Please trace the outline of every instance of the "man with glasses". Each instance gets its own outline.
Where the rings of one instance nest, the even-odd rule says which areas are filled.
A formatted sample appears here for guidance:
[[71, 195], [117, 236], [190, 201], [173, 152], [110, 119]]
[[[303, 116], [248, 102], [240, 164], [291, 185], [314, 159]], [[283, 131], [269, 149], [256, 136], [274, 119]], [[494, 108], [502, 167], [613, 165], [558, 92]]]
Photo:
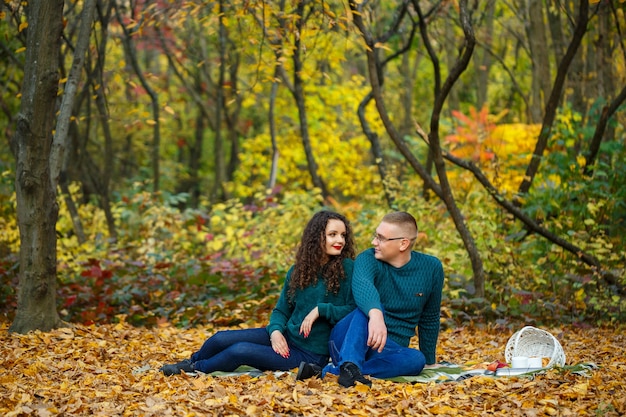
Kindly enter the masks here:
[[[426, 364], [434, 364], [439, 331], [440, 309], [444, 277], [441, 261], [435, 257], [412, 250], [418, 231], [415, 219], [411, 214], [404, 212], [395, 212], [385, 215], [375, 231], [372, 241], [373, 247], [362, 252], [355, 260], [353, 276], [353, 294], [358, 308], [339, 322], [333, 329], [329, 343], [332, 362], [323, 369], [311, 364], [302, 363], [296, 378], [301, 379], [328, 373], [339, 375], [338, 382], [345, 387], [352, 387], [358, 382], [371, 386], [371, 381], [362, 375], [369, 375], [379, 378], [387, 378], [406, 375], [418, 375]], [[416, 327], [419, 338], [419, 350], [408, 347]]]

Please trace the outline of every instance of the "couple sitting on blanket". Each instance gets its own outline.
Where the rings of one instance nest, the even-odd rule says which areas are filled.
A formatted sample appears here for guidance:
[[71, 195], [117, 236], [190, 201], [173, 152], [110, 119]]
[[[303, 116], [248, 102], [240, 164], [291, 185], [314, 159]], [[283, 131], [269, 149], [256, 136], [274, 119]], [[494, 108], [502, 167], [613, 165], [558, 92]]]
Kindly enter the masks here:
[[[200, 349], [182, 362], [162, 366], [161, 371], [166, 375], [193, 372], [233, 371], [244, 364], [263, 371], [299, 369], [295, 379], [301, 380], [313, 377], [324, 377], [327, 372], [338, 376], [338, 383], [345, 387], [354, 386], [357, 382], [371, 386], [371, 381], [365, 375], [381, 378], [419, 374], [426, 364], [434, 364], [439, 328], [440, 307], [444, 276], [441, 262], [437, 258], [411, 250], [418, 234], [414, 216], [404, 212], [393, 212], [383, 217], [372, 238], [373, 247], [356, 256], [351, 226], [345, 216], [329, 211], [320, 211], [313, 216], [305, 227], [296, 255], [296, 261], [287, 274], [283, 289], [266, 328], [219, 331], [205, 341]], [[420, 350], [408, 347], [417, 326]]]

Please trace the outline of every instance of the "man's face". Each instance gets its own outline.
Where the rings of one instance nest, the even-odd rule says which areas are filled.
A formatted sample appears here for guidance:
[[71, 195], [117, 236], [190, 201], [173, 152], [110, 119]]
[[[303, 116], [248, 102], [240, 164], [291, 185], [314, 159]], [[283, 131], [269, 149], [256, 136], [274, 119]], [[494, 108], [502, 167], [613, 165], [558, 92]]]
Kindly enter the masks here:
[[389, 262], [400, 254], [400, 248], [406, 236], [403, 236], [399, 228], [393, 224], [381, 222], [377, 228], [372, 239], [372, 245], [374, 246], [376, 259], [383, 261]]

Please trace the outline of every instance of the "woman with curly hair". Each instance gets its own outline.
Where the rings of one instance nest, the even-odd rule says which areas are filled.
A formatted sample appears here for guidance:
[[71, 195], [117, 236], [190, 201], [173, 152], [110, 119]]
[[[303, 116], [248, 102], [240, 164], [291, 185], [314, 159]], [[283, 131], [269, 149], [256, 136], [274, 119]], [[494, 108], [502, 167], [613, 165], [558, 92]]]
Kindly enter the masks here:
[[329, 362], [328, 342], [332, 326], [355, 308], [351, 287], [353, 261], [356, 254], [351, 226], [343, 215], [325, 210], [316, 213], [309, 221], [305, 228], [297, 251], [295, 264], [288, 271], [280, 297], [270, 316], [269, 324], [264, 328], [257, 328], [219, 331], [204, 342], [203, 346], [189, 358], [175, 364], [163, 365], [161, 370], [166, 376], [197, 371], [207, 373], [218, 371], [233, 371], [244, 364], [263, 371], [288, 370], [298, 367], [303, 362], [323, 366]]

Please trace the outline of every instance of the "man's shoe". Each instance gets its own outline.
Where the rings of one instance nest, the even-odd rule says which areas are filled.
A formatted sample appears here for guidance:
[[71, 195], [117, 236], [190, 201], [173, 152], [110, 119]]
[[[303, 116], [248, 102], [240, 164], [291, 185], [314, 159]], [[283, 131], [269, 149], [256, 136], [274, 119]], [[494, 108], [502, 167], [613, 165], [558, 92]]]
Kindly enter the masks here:
[[360, 370], [357, 365], [351, 362], [346, 362], [340, 366], [340, 374], [338, 379], [338, 383], [344, 387], [348, 388], [354, 386], [358, 382], [371, 387], [372, 383], [371, 381], [363, 376]]
[[318, 377], [321, 375], [322, 369], [321, 367], [315, 364], [302, 361], [299, 366], [299, 368], [296, 376], [296, 380], [303, 380], [308, 379], [314, 377]]
[[169, 376], [182, 373], [181, 372], [191, 373], [195, 372], [194, 364], [192, 363], [190, 359], [186, 359], [182, 361], [175, 364], [169, 364], [163, 365], [160, 369], [165, 376]]

